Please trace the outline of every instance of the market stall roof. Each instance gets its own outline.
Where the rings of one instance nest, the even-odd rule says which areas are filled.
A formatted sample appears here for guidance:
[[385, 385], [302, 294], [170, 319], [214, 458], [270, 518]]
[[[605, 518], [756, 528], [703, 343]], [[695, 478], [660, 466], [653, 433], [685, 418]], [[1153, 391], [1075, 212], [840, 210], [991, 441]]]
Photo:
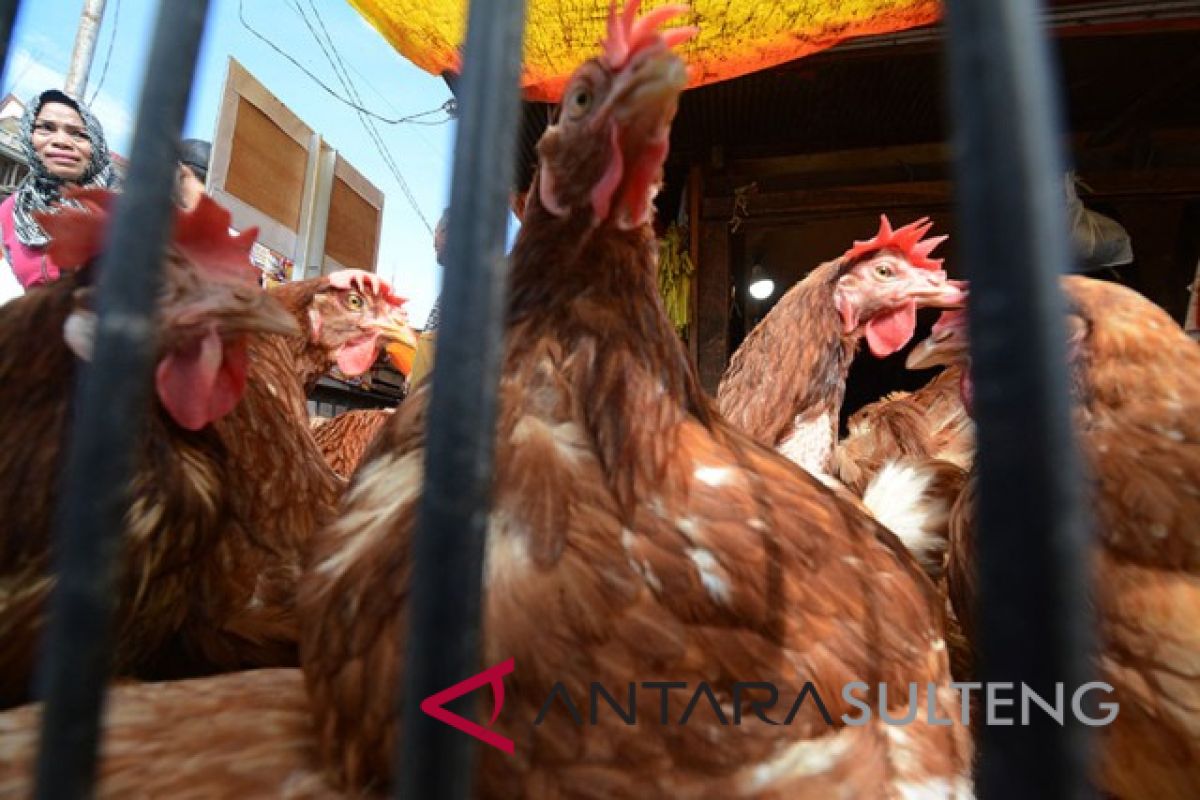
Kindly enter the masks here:
[[[676, 23], [698, 25], [701, 34], [680, 49], [691, 71], [691, 86], [701, 86], [768, 68], [827, 48], [853, 37], [894, 32], [937, 21], [942, 9], [938, 0], [691, 0], [691, 12]], [[527, 10], [522, 86], [526, 100], [557, 102], [569, 76], [580, 63], [595, 54], [604, 34], [610, 0], [530, 0]], [[435, 75], [460, 72], [460, 47], [465, 35], [467, 0], [348, 0], [399, 52], [419, 67]], [[644, 0], [643, 12], [667, 4], [670, 0]]]

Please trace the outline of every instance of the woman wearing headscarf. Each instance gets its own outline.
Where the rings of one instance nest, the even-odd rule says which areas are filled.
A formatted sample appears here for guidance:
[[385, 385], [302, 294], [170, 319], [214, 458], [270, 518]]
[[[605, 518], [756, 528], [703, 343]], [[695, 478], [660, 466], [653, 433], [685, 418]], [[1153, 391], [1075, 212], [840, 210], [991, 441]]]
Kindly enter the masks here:
[[78, 205], [63, 198], [64, 189], [74, 186], [110, 188], [116, 185], [116, 179], [102, 128], [88, 108], [59, 90], [48, 90], [35, 97], [27, 108], [21, 124], [21, 142], [30, 171], [14, 193], [0, 205], [0, 234], [6, 260], [24, 289], [56, 280], [61, 272], [47, 255], [48, 236], [34, 216], [58, 205]]

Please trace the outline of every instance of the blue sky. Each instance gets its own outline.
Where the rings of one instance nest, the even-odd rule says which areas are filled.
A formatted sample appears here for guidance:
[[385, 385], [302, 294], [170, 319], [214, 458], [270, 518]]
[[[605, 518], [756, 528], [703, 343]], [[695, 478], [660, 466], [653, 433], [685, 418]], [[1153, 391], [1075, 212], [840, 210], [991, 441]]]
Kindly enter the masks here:
[[[423, 322], [440, 286], [441, 272], [434, 260], [431, 237], [352, 109], [332, 97], [289, 61], [256, 38], [239, 20], [239, 0], [211, 0], [208, 26], [202, 48], [184, 136], [212, 140], [228, 59], [231, 55], [386, 194], [379, 269], [409, 301], [414, 323]], [[343, 0], [313, 0], [366, 106], [382, 116], [393, 118], [438, 107], [452, 96], [442, 80], [418, 69], [400, 55]], [[156, 0], [108, 0], [86, 94], [88, 101], [100, 86], [92, 108], [100, 118], [112, 148], [128, 156], [141, 79], [157, 6]], [[47, 87], [63, 85], [83, 0], [26, 0], [21, 6], [3, 82], [3, 93], [11, 91], [24, 99]], [[448, 202], [455, 129], [453, 122], [436, 126], [379, 124], [380, 135], [425, 217], [432, 226]], [[246, 21], [330, 86], [342, 91], [331, 67], [296, 10], [298, 4], [311, 14], [309, 0], [243, 0]], [[106, 72], [104, 67], [110, 41], [114, 44]]]

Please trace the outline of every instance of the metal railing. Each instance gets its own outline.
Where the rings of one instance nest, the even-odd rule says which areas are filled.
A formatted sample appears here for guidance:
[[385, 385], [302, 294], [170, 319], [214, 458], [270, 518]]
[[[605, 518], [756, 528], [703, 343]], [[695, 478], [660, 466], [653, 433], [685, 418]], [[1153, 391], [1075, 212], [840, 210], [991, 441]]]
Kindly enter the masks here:
[[[1043, 697], [1054, 696], [1053, 685], [1062, 682], [1069, 693], [1087, 681], [1092, 628], [1086, 590], [1088, 564], [1081, 470], [1070, 421], [1063, 300], [1057, 277], [1066, 272], [1072, 258], [1060, 186], [1064, 167], [1059, 91], [1048, 40], [1039, 26], [1037, 0], [950, 0], [947, 4], [948, 83], [954, 140], [958, 239], [971, 288], [969, 319], [977, 433], [978, 502], [975, 514], [980, 594], [976, 628], [979, 681], [1024, 683]], [[982, 798], [1076, 798], [1086, 795], [1086, 728], [1071, 717], [1062, 727], [1046, 717], [1034, 718], [1029, 726], [979, 725], [978, 795]]]
[[38, 693], [45, 701], [37, 774], [37, 797], [46, 800], [91, 796], [96, 768], [100, 721], [111, 654], [110, 627], [114, 604], [114, 582], [139, 436], [150, 409], [155, 306], [160, 291], [162, 257], [170, 232], [180, 136], [208, 6], [207, 0], [180, 3], [162, 0], [140, 97], [127, 183], [117, 199], [107, 247], [98, 264], [98, 324], [92, 362], [82, 367], [76, 387], [70, 438], [54, 531], [57, 575], [38, 674]]
[[[447, 235], [447, 257], [437, 357], [433, 371], [426, 435], [425, 480], [418, 516], [413, 559], [422, 566], [411, 573], [409, 635], [401, 700], [404, 734], [399, 738], [397, 796], [411, 798], [468, 797], [472, 789], [474, 740], [418, 711], [419, 701], [479, 671], [481, 585], [484, 547], [491, 496], [494, 430], [504, 335], [503, 325], [507, 279], [505, 237], [519, 106], [518, 82], [525, 7], [524, 0], [473, 0], [470, 5], [463, 75], [456, 92], [461, 99]], [[466, 698], [464, 716], [475, 719], [473, 698]]]
[[[971, 329], [977, 388], [982, 680], [1024, 682], [1037, 690], [1054, 681], [1076, 686], [1087, 677], [1092, 628], [1086, 605], [1085, 541], [1079, 464], [1070, 430], [1060, 298], [1055, 278], [1069, 263], [1067, 228], [1056, 186], [1062, 171], [1057, 88], [1035, 0], [948, 0], [949, 74], [957, 155], [958, 213], [972, 290]], [[473, 740], [414, 711], [416, 701], [478, 671], [482, 558], [489, 506], [506, 273], [503, 246], [518, 101], [516, 86], [524, 12], [522, 0], [473, 0], [470, 10], [451, 206], [444, 312], [429, 412], [425, 487], [418, 516], [405, 679], [398, 792], [408, 798], [465, 798], [471, 793]], [[163, 1], [143, 87], [128, 180], [116, 207], [110, 246], [100, 266], [100, 322], [94, 360], [79, 382], [56, 534], [59, 575], [39, 677], [46, 707], [38, 768], [39, 798], [77, 798], [92, 794], [108, 660], [112, 586], [136, 439], [149, 402], [153, 308], [169, 223], [177, 145], [208, 3]], [[978, 790], [980, 797], [1073, 798], [1085, 793], [1086, 744], [1078, 727], [1046, 724], [1027, 728], [983, 727]], [[0, 2], [0, 31], [6, 50], [17, 2]]]
[[0, 78], [7, 77], [7, 61], [10, 42], [21, 0], [0, 0]]

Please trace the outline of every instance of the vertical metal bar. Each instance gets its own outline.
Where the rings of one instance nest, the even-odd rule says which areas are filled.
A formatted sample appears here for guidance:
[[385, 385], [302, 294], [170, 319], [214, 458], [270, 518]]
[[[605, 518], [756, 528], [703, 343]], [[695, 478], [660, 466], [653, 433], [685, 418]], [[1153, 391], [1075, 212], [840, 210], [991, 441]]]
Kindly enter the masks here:
[[398, 796], [405, 798], [468, 798], [473, 779], [474, 743], [468, 736], [419, 712], [420, 700], [480, 671], [479, 640], [482, 563], [491, 491], [496, 398], [503, 347], [503, 321], [507, 274], [504, 248], [519, 106], [518, 84], [525, 5], [522, 0], [472, 0], [469, 13], [454, 166], [437, 362], [433, 372], [426, 440], [425, 484], [418, 514], [411, 591], [410, 621], [401, 709], [404, 731], [400, 738]]
[[179, 142], [208, 5], [207, 0], [161, 1], [140, 100], [127, 183], [116, 204], [108, 245], [99, 263], [99, 320], [92, 364], [83, 369], [76, 387], [72, 428], [55, 528], [57, 582], [51, 601], [50, 618], [41, 656], [39, 685], [46, 702], [37, 768], [38, 799], [90, 797], [95, 776], [100, 720], [110, 659], [109, 631], [114, 604], [113, 589], [138, 438], [148, 411], [154, 347], [154, 312], [161, 281], [161, 262], [173, 219], [172, 191], [176, 174]]
[[16, 18], [20, 5], [20, 0], [0, 0], [0, 80], [6, 76], [7, 59], [10, 42]]
[[[1070, 423], [1062, 297], [1057, 279], [1072, 259], [1061, 184], [1064, 167], [1059, 89], [1047, 37], [1039, 28], [1039, 3], [1033, 0], [951, 0], [947, 4], [949, 80], [956, 155], [956, 193], [962, 257], [971, 282], [970, 327], [978, 437], [977, 547], [980, 588], [978, 617], [979, 680], [1025, 685], [1051, 699], [1055, 683], [1063, 682], [1067, 698], [1089, 676], [1093, 631], [1087, 599], [1088, 523], [1084, 510], [1081, 471]], [[1069, 712], [1062, 728], [1045, 715], [1033, 714], [1028, 726], [981, 725], [977, 792], [980, 798], [1074, 798], [1086, 796], [1087, 731]]]

